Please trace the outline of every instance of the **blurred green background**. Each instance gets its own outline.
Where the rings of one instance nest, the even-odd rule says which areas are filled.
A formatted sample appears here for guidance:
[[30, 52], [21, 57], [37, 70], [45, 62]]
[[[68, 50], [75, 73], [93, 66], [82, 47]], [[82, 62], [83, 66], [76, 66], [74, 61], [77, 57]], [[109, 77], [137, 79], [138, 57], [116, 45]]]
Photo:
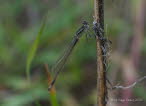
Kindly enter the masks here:
[[[88, 21], [90, 25], [92, 25], [94, 12], [93, 11], [93, 0], [21, 0], [0, 0], [0, 106], [52, 106], [76, 106], [96, 106], [96, 41], [93, 37], [87, 40], [85, 36], [81, 38], [80, 42], [78, 43], [59, 77], [55, 85], [56, 91], [56, 95], [55, 99], [51, 99], [50, 93], [48, 92], [47, 75], [45, 71], [44, 64], [48, 64], [50, 70], [56, 62], [56, 61], [64, 52], [71, 41], [77, 29], [82, 25], [82, 21], [84, 20]], [[146, 75], [145, 69], [146, 67], [146, 47], [145, 26], [146, 21], [144, 17], [146, 16], [144, 10], [146, 10], [145, 1], [143, 0], [105, 0], [105, 36], [112, 41], [112, 51], [109, 58], [109, 69], [107, 73], [108, 78], [112, 81], [113, 84], [120, 84], [125, 85], [130, 84], [140, 77]], [[139, 106], [137, 105], [146, 106], [146, 94], [145, 96], [146, 82], [145, 80], [132, 89], [124, 90], [119, 89], [114, 91], [109, 91], [109, 99], [108, 106]], [[120, 100], [127, 98], [134, 101], [124, 102]], [[28, 83], [26, 73], [30, 75], [30, 86]], [[43, 29], [40, 24], [44, 22], [45, 27]], [[135, 100], [139, 98], [139, 102]]]

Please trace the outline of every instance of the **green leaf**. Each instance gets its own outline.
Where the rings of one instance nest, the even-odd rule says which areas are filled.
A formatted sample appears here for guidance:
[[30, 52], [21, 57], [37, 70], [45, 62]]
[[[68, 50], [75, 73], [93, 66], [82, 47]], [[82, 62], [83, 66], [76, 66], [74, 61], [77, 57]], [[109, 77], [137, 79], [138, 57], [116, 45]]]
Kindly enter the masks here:
[[[26, 66], [26, 73], [28, 82], [30, 82], [30, 70], [31, 64], [35, 56], [37, 49], [38, 48], [40, 39], [43, 34], [43, 33], [45, 29], [45, 27], [47, 22], [45, 21], [47, 21], [47, 17], [46, 16], [43, 22], [39, 32], [34, 42], [31, 47], [27, 57]], [[56, 94], [52, 94], [51, 96], [50, 94], [51, 102], [52, 106], [58, 106], [57, 97], [56, 99]], [[37, 103], [37, 106], [41, 105], [38, 103], [40, 102], [35, 102]]]
[[46, 23], [46, 19], [45, 18], [40, 29], [40, 31], [39, 31], [37, 36], [34, 42], [30, 48], [27, 58], [26, 63], [26, 75], [29, 82], [30, 80], [30, 67], [32, 62], [34, 58], [39, 44], [40, 38], [42, 35], [44, 31]]

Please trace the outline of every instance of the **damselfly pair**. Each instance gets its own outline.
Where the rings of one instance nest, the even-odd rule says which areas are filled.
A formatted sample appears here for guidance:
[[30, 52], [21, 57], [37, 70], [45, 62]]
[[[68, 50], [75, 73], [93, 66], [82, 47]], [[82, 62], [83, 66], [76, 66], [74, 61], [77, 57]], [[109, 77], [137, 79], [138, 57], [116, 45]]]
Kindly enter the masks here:
[[85, 33], [89, 36], [92, 37], [94, 36], [95, 38], [98, 33], [98, 37], [100, 40], [101, 38], [103, 42], [104, 40], [103, 41], [104, 37], [102, 37], [103, 35], [102, 36], [103, 31], [99, 25], [97, 23], [93, 24], [93, 29], [95, 32], [95, 34], [93, 35], [90, 34], [89, 31], [90, 28], [88, 23], [85, 21], [83, 21], [82, 25], [83, 24], [76, 32], [74, 36], [72, 41], [65, 52], [64, 53], [62, 57], [60, 58], [52, 69], [51, 71], [56, 73], [55, 74], [55, 75], [48, 89], [49, 90], [51, 89], [55, 82], [59, 74], [62, 70], [68, 58], [72, 52], [74, 48], [78, 42], [81, 37], [82, 37], [83, 33]]

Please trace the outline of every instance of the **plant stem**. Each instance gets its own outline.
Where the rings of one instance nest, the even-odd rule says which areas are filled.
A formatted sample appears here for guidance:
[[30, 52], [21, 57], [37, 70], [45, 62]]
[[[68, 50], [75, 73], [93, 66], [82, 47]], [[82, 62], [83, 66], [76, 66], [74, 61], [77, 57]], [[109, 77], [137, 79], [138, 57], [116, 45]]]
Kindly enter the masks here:
[[[50, 101], [51, 99], [50, 103], [51, 101], [51, 106], [59, 106], [56, 95], [56, 91], [54, 85], [50, 90]], [[48, 83], [48, 87], [49, 87], [52, 81], [52, 79], [51, 75], [49, 71], [49, 68], [47, 64], [44, 64], [46, 73], [47, 75]]]
[[[103, 45], [101, 41], [97, 38], [96, 40], [97, 44], [97, 105], [100, 106], [106, 106], [107, 89], [106, 84], [106, 67], [104, 63], [105, 57], [103, 56], [103, 52], [101, 48], [102, 44]], [[95, 15], [94, 19], [96, 19], [93, 21], [99, 22], [101, 26], [101, 27], [104, 31], [104, 0], [94, 0], [94, 17]]]

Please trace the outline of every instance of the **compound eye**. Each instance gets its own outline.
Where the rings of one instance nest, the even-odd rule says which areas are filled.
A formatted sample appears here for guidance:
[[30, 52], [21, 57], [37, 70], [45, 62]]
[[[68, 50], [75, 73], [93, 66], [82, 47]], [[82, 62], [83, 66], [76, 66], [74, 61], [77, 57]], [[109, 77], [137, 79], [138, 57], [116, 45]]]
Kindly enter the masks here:
[[83, 21], [82, 24], [87, 25], [89, 24], [85, 21]]

